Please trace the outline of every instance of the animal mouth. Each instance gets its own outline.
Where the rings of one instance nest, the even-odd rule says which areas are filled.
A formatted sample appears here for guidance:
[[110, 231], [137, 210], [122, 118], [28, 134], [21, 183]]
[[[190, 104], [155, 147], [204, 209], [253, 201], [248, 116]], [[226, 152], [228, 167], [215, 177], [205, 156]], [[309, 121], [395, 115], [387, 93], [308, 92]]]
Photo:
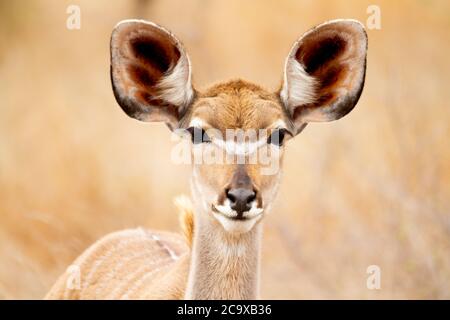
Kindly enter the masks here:
[[263, 208], [257, 208], [256, 206], [252, 206], [250, 210], [243, 213], [244, 214], [239, 214], [234, 210], [233, 210], [228, 206], [213, 204], [211, 206], [213, 213], [234, 221], [245, 221], [262, 218], [261, 217], [263, 212]]
[[212, 213], [214, 217], [222, 226], [228, 233], [235, 234], [243, 234], [250, 231], [257, 223], [262, 217], [263, 208], [256, 208], [256, 206], [252, 206], [250, 210], [239, 214], [229, 206], [223, 205], [216, 205], [212, 204]]

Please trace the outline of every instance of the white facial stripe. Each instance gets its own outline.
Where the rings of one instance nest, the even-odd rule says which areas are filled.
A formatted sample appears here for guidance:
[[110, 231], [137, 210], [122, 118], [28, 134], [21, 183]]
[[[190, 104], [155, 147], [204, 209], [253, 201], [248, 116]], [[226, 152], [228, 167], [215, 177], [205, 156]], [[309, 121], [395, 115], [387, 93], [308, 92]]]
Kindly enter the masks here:
[[[256, 130], [252, 131], [250, 128], [247, 133], [242, 129], [233, 130], [228, 128], [232, 133], [231, 134], [225, 133], [226, 139], [220, 136], [220, 131], [215, 129], [210, 130], [214, 130], [213, 135], [209, 137], [212, 143], [221, 149], [226, 151], [227, 154], [232, 155], [250, 155], [255, 153], [261, 147], [267, 145], [267, 141], [268, 137], [264, 129], [259, 130], [261, 138], [255, 141], [235, 141], [235, 138], [242, 140], [246, 137], [257, 137]], [[206, 123], [202, 119], [195, 117], [189, 122], [189, 127], [204, 128]], [[287, 128], [286, 124], [282, 119], [278, 119], [268, 127], [268, 129]], [[206, 129], [207, 134], [209, 129]], [[256, 133], [253, 136], [252, 133]]]
[[234, 155], [249, 155], [254, 153], [262, 146], [266, 145], [267, 141], [267, 137], [253, 142], [237, 142], [230, 140], [213, 139], [213, 143], [223, 150], [225, 150], [227, 154]]

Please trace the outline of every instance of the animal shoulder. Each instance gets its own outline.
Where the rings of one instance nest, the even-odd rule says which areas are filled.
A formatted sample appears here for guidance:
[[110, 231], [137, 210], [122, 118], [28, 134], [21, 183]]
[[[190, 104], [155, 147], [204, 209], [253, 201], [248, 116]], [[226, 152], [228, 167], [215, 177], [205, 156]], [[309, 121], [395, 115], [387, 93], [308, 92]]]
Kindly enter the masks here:
[[183, 297], [189, 265], [189, 248], [182, 236], [175, 233], [153, 231], [140, 228], [120, 231], [109, 234], [99, 240], [90, 247], [80, 256], [74, 262], [59, 279], [47, 295], [45, 299], [139, 299], [143, 298], [148, 299], [152, 298], [175, 299]]

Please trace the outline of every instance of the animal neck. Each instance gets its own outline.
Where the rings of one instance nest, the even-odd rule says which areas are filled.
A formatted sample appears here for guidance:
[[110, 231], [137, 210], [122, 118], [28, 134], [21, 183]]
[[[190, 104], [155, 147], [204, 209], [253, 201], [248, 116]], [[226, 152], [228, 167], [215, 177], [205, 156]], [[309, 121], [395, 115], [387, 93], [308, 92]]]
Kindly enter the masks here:
[[209, 214], [199, 218], [196, 214], [191, 262], [185, 299], [257, 299], [259, 290], [260, 256], [260, 245], [262, 233], [262, 224], [260, 223], [253, 227], [249, 232], [237, 235], [228, 234], [218, 222]]

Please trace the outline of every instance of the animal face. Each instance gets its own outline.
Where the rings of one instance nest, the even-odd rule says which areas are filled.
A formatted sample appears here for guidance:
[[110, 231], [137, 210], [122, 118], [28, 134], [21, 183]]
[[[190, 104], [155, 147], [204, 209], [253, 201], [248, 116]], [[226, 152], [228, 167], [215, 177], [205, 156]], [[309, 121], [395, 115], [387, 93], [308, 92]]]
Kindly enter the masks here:
[[260, 221], [275, 197], [279, 184], [283, 155], [286, 141], [300, 133], [308, 122], [336, 120], [350, 112], [358, 101], [364, 84], [366, 60], [367, 38], [361, 23], [351, 20], [340, 20], [328, 22], [309, 31], [294, 44], [286, 60], [282, 87], [274, 92], [268, 91], [257, 85], [241, 80], [234, 80], [215, 85], [202, 92], [193, 89], [191, 78], [191, 65], [187, 54], [179, 41], [170, 32], [155, 24], [143, 21], [127, 20], [118, 24], [113, 32], [111, 40], [111, 76], [115, 97], [122, 109], [130, 116], [142, 121], [163, 121], [175, 132], [182, 133], [190, 139], [193, 165], [192, 188], [195, 202], [201, 214], [214, 218], [230, 233], [246, 233]]
[[195, 194], [199, 195], [200, 205], [218, 219], [228, 232], [245, 232], [251, 229], [256, 222], [260, 220], [275, 196], [281, 173], [282, 154], [286, 140], [293, 135], [293, 129], [279, 98], [275, 93], [271, 93], [257, 86], [238, 79], [214, 86], [200, 94], [183, 121], [183, 126], [190, 130], [193, 142], [192, 146], [194, 154], [213, 155], [212, 162], [205, 159], [199, 163], [194, 159], [192, 185]]

